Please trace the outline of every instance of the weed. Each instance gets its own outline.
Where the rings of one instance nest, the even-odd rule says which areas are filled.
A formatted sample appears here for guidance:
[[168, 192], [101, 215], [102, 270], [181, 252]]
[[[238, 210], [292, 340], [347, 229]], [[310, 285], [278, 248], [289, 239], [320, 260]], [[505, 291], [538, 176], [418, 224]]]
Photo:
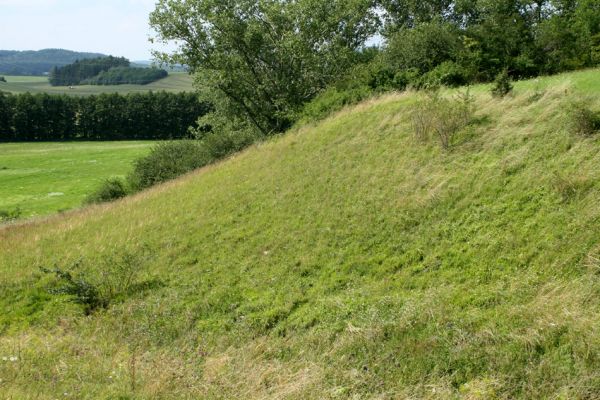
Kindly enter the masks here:
[[474, 100], [468, 89], [451, 98], [447, 98], [440, 96], [438, 91], [430, 92], [425, 98], [418, 102], [413, 111], [412, 119], [415, 135], [420, 141], [425, 141], [433, 134], [438, 140], [443, 149], [449, 149], [453, 143], [455, 135], [462, 129], [472, 122], [474, 113]]
[[567, 106], [568, 114], [569, 131], [584, 136], [592, 136], [600, 130], [600, 113], [594, 112], [591, 108], [589, 100], [585, 99], [572, 102]]

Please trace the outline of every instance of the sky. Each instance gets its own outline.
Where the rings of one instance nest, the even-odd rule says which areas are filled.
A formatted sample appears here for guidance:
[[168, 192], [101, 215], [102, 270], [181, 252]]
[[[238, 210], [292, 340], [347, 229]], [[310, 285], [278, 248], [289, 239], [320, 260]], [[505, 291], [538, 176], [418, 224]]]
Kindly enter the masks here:
[[157, 45], [149, 43], [148, 38], [153, 35], [148, 23], [148, 15], [154, 8], [156, 0], [0, 0], [0, 50], [38, 50], [48, 48], [60, 48], [77, 51], [97, 52], [117, 56], [123, 56], [133, 60], [148, 60], [152, 58], [151, 49], [158, 49]]

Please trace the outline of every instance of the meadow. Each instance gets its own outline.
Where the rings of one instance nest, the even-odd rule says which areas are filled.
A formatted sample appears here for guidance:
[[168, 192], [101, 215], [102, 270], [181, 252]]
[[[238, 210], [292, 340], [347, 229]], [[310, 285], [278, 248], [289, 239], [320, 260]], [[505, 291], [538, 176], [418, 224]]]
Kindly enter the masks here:
[[10, 92], [15, 94], [28, 92], [33, 93], [64, 94], [76, 96], [96, 95], [103, 93], [118, 93], [122, 94], [131, 93], [138, 93], [150, 91], [162, 91], [173, 92], [192, 91], [193, 78], [185, 72], [172, 72], [165, 78], [147, 85], [125, 85], [105, 86], [87, 85], [75, 86], [71, 89], [68, 87], [54, 87], [49, 84], [47, 77], [17, 76], [5, 76], [7, 83], [0, 82], [0, 91]]
[[475, 118], [445, 150], [434, 136], [415, 138], [413, 114], [423, 95], [414, 93], [390, 94], [345, 109], [321, 122], [305, 125], [182, 178], [119, 201], [0, 229], [0, 390], [6, 398], [151, 399], [598, 399], [600, 392], [600, 219], [600, 138], [576, 134], [571, 127], [570, 102], [589, 95], [594, 111], [600, 109], [598, 70], [518, 83], [512, 96], [494, 99], [484, 87], [473, 87]]
[[132, 161], [148, 152], [154, 142], [75, 142], [43, 143], [0, 143], [0, 210], [12, 211], [20, 208], [23, 217], [42, 216], [81, 206], [84, 199], [106, 179], [115, 176], [125, 176], [131, 169]]

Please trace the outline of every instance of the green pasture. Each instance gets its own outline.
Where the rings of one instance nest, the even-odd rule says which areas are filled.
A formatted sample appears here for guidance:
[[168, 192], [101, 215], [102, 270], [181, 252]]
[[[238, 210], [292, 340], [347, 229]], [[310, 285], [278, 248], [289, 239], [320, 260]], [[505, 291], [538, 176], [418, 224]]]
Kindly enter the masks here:
[[54, 87], [49, 84], [47, 77], [15, 76], [5, 76], [7, 82], [0, 82], [0, 91], [10, 92], [15, 94], [28, 92], [33, 93], [65, 94], [77, 96], [82, 96], [106, 93], [137, 93], [151, 91], [156, 91], [179, 92], [192, 90], [193, 78], [186, 73], [177, 72], [169, 74], [166, 78], [147, 85], [126, 85], [104, 86], [87, 85], [75, 86], [71, 89], [68, 87]]
[[133, 160], [147, 152], [154, 142], [70, 142], [68, 143], [0, 143], [0, 210], [13, 210], [19, 207], [23, 216], [44, 215], [80, 206], [84, 198], [96, 188], [105, 179], [115, 176], [123, 176], [129, 172]]

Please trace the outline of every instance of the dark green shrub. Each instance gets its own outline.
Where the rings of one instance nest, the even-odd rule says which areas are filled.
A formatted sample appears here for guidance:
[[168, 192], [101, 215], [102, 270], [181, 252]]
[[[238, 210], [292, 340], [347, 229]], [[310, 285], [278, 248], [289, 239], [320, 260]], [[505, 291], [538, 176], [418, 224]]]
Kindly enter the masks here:
[[137, 160], [134, 164], [134, 170], [128, 177], [128, 181], [131, 187], [135, 190], [142, 190], [152, 186], [175, 178], [188, 172], [206, 165], [213, 160], [208, 150], [202, 145], [200, 141], [192, 140], [183, 140], [160, 143], [151, 150], [150, 154]]
[[585, 100], [579, 100], [568, 105], [568, 114], [569, 128], [573, 133], [585, 136], [591, 136], [599, 131], [600, 131], [600, 114], [591, 110], [589, 101]]
[[0, 82], [2, 82], [6, 83], [7, 82], [4, 76], [0, 76]]
[[116, 200], [124, 197], [128, 195], [128, 191], [126, 183], [122, 179], [118, 178], [110, 178], [103, 182], [103, 184], [93, 193], [88, 196], [85, 201], [86, 204], [90, 204], [108, 202]]
[[441, 64], [423, 76], [420, 83], [422, 88], [443, 86], [454, 87], [465, 85], [469, 80], [466, 72], [463, 67], [453, 62], [449, 61]]
[[512, 92], [513, 88], [510, 77], [508, 73], [508, 70], [504, 69], [496, 78], [494, 82], [494, 86], [493, 86], [491, 91], [493, 96], [498, 98], [502, 98], [506, 96]]
[[302, 114], [300, 119], [304, 121], [315, 121], [320, 120], [345, 107], [345, 106], [355, 104], [373, 95], [373, 90], [367, 86], [362, 86], [345, 90], [340, 90], [334, 87], [327, 90], [322, 93], [304, 107]]
[[82, 305], [86, 314], [90, 314], [98, 309], [107, 308], [110, 304], [123, 300], [129, 296], [152, 289], [163, 286], [162, 282], [155, 280], [141, 280], [142, 271], [151, 257], [151, 253], [148, 248], [144, 247], [134, 252], [129, 251], [119, 252], [102, 260], [92, 268], [83, 264], [83, 260], [78, 260], [65, 269], [55, 266], [51, 268], [39, 267], [44, 274], [52, 275], [55, 279], [50, 285], [48, 292], [55, 295], [62, 295], [66, 296], [75, 303]]
[[0, 223], [12, 222], [20, 218], [22, 213], [21, 209], [17, 207], [16, 209], [12, 210], [0, 210]]
[[43, 273], [55, 275], [60, 285], [54, 288], [48, 289], [51, 294], [70, 296], [74, 302], [83, 306], [87, 315], [100, 308], [107, 308], [109, 301], [101, 295], [97, 286], [92, 284], [82, 277], [74, 278], [71, 272], [65, 271], [58, 268], [50, 269], [42, 267], [40, 269]]

